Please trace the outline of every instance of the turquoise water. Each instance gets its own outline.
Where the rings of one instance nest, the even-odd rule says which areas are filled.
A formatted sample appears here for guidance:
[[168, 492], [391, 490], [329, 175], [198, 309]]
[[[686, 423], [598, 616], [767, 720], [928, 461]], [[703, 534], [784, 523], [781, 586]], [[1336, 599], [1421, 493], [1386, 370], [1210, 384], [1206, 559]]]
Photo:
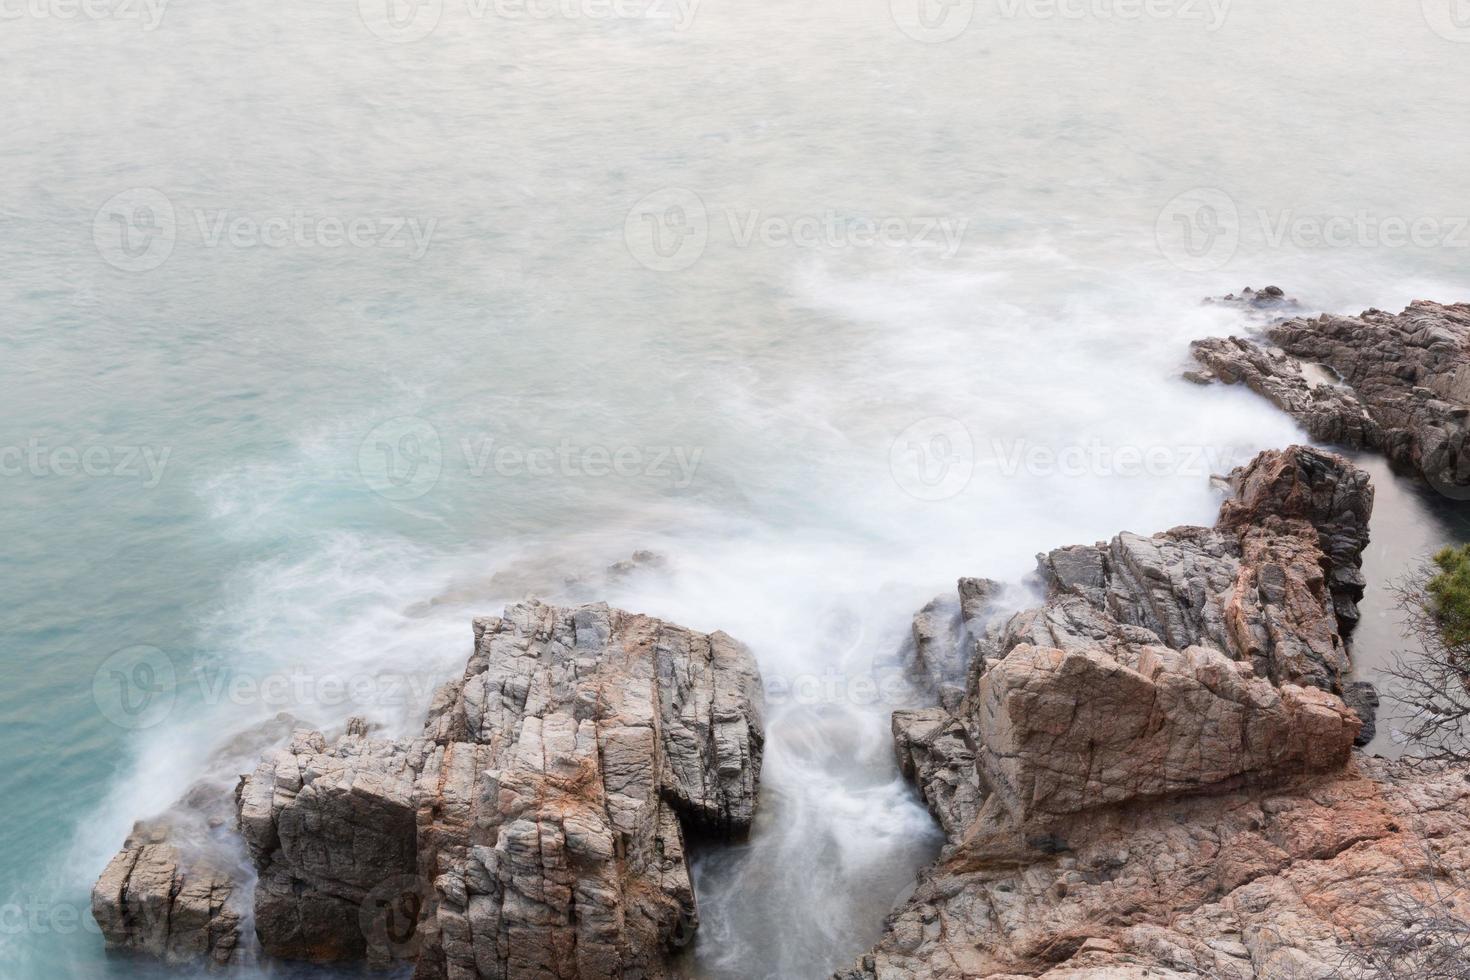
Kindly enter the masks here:
[[[1209, 473], [1301, 436], [1291, 423], [1241, 391], [1199, 389], [1176, 380], [1189, 338], [1240, 328], [1227, 310], [1200, 308], [1200, 296], [1278, 281], [1315, 308], [1341, 310], [1466, 297], [1469, 48], [1433, 5], [1239, 0], [1213, 19], [1037, 16], [981, 3], [961, 32], [886, 2], [664, 4], [649, 17], [540, 17], [444, 2], [432, 33], [412, 42], [345, 2], [227, 5], [177, 0], [152, 30], [142, 7], [61, 20], [54, 4], [7, 7], [0, 48], [7, 98], [0, 195], [0, 415], [3, 711], [0, 715], [0, 975], [19, 978], [138, 976], [134, 964], [108, 965], [86, 915], [88, 888], [135, 820], [168, 807], [236, 733], [282, 710], [327, 727], [357, 713], [406, 732], [435, 684], [458, 673], [469, 650], [469, 620], [525, 593], [607, 600], [743, 638], [787, 694], [774, 700], [763, 822], [751, 843], [701, 864], [702, 938], [692, 969], [714, 977], [814, 977], [862, 952], [936, 838], [888, 759], [886, 709], [909, 693], [868, 694], [916, 607], [964, 573], [1018, 579], [1044, 547], [1212, 518]], [[1382, 578], [1466, 527], [1406, 484], [1383, 490], [1370, 572]], [[643, 547], [667, 556], [667, 568], [608, 580], [602, 570]], [[1378, 598], [1360, 656], [1371, 662], [1394, 638]], [[1395, 221], [1420, 226], [1423, 240], [1394, 246]]]

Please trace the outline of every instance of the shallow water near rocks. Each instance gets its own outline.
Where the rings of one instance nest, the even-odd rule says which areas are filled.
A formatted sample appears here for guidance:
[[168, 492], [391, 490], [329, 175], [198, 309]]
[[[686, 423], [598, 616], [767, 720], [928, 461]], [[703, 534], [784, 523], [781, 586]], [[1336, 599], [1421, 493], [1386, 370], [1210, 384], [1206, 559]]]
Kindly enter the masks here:
[[[749, 843], [705, 851], [696, 868], [703, 921], [688, 969], [707, 978], [816, 978], [862, 954], [939, 840], [932, 822], [897, 775], [888, 745], [888, 710], [913, 698], [888, 669], [913, 610], [965, 574], [1019, 580], [1044, 548], [1212, 520], [1219, 501], [1208, 477], [1302, 434], [1249, 392], [1181, 382], [1190, 338], [1242, 329], [1236, 314], [1200, 298], [1277, 281], [1311, 309], [1396, 308], [1415, 298], [1466, 299], [1466, 251], [1447, 233], [1435, 247], [1323, 246], [1274, 231], [1295, 218], [1451, 219], [1470, 212], [1462, 170], [1470, 148], [1470, 48], [1435, 32], [1415, 3], [1237, 0], [1217, 27], [1195, 19], [1038, 18], [977, 4], [967, 30], [939, 44], [906, 35], [888, 2], [700, 3], [692, 20], [482, 17], [449, 3], [428, 37], [392, 44], [366, 30], [354, 3], [173, 4], [153, 31], [129, 19], [7, 19], [0, 44], [7, 99], [0, 237], [0, 448], [6, 449], [0, 531], [3, 710], [0, 714], [0, 975], [26, 980], [149, 976], [148, 967], [105, 959], [87, 912], [88, 889], [135, 819], [168, 806], [235, 734], [283, 710], [325, 727], [364, 713], [393, 733], [412, 731], [434, 685], [459, 674], [470, 647], [469, 620], [524, 594], [606, 601], [745, 640], [772, 686], [764, 811]], [[1368, 671], [1398, 642], [1383, 583], [1443, 541], [1470, 539], [1460, 512], [1367, 460], [1380, 484], [1358, 661]], [[642, 548], [667, 556], [667, 566], [607, 579], [602, 570]], [[172, 211], [172, 247], [158, 258], [163, 200]], [[279, 966], [246, 976], [333, 975]]]

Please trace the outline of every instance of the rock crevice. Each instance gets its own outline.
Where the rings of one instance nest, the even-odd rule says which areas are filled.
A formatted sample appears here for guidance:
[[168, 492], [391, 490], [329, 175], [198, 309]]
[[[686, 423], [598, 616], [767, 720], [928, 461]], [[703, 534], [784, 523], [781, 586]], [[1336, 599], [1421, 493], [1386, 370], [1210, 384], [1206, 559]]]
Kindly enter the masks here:
[[[747, 833], [754, 817], [763, 741], [760, 676], [748, 650], [723, 633], [706, 635], [599, 604], [568, 609], [530, 601], [474, 623], [475, 646], [463, 676], [437, 691], [421, 737], [396, 740], [375, 738], [358, 722], [334, 740], [317, 731], [298, 731], [242, 780], [236, 794], [239, 830], [258, 875], [252, 902], [255, 931], [262, 953], [278, 959], [385, 967], [412, 961], [417, 980], [651, 978], [674, 975], [669, 959], [692, 937], [699, 918], [687, 857], [687, 833], [729, 840]], [[153, 853], [131, 840], [94, 891], [94, 908], [112, 947], [162, 954], [132, 934], [125, 871]], [[207, 940], [216, 964], [229, 963], [239, 947], [245, 881], [201, 877], [191, 868], [191, 879], [222, 889], [229, 909], [179, 939], [196, 946]], [[171, 961], [198, 959], [186, 949]]]
[[[1470, 887], [1462, 857], [1470, 843], [1470, 785], [1465, 767], [1414, 768], [1353, 753], [1369, 697], [1348, 680], [1347, 632], [1355, 620], [1373, 493], [1365, 474], [1338, 456], [1302, 446], [1262, 454], [1228, 479], [1232, 493], [1213, 528], [1177, 528], [1149, 537], [1125, 533], [1104, 544], [1057, 549], [1038, 558], [1042, 604], [990, 622], [974, 648], [963, 697], [935, 708], [898, 712], [892, 721], [899, 762], [943, 827], [948, 842], [938, 862], [922, 874], [915, 894], [891, 915], [886, 937], [838, 980], [968, 980], [972, 978], [1225, 978], [1330, 977], [1355, 944], [1369, 943], [1388, 899], [1428, 903], [1436, 886]], [[1425, 847], [1459, 852], [1455, 860], [1436, 866]]]

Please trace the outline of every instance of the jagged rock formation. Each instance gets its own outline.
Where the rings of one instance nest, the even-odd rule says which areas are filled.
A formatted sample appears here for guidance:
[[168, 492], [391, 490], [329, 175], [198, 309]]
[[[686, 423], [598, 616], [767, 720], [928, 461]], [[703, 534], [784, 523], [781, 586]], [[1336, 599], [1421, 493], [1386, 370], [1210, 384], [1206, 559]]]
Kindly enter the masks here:
[[1322, 771], [1344, 764], [1361, 723], [1339, 699], [1318, 689], [1286, 685], [1278, 689], [1243, 664], [1205, 646], [1176, 651], [1163, 646], [1143, 646], [1114, 654], [1096, 650], [1063, 651], [1021, 645], [983, 675], [974, 700], [972, 722], [984, 736], [976, 742], [992, 799], [1017, 818], [1076, 812], [1093, 806], [1136, 798], [1180, 794], [1225, 784], [1243, 777]]
[[1149, 538], [1124, 533], [1107, 544], [1059, 549], [1039, 558], [1044, 604], [991, 623], [978, 642], [960, 705], [897, 713], [893, 721], [898, 759], [944, 828], [949, 843], [873, 952], [838, 978], [853, 980], [1038, 976], [1055, 978], [1218, 977], [1325, 976], [1342, 952], [1335, 909], [1350, 917], [1374, 909], [1367, 889], [1352, 890], [1345, 876], [1376, 868], [1378, 886], [1423, 899], [1426, 856], [1413, 850], [1423, 825], [1437, 823], [1470, 845], [1470, 812], [1440, 813], [1470, 797], [1462, 771], [1419, 774], [1351, 756], [1362, 721], [1339, 695], [1370, 700], [1347, 680], [1345, 627], [1355, 620], [1373, 493], [1365, 474], [1340, 457], [1302, 446], [1262, 454], [1229, 478], [1233, 493], [1214, 528], [1177, 528]]
[[[1253, 667], [1257, 675], [1273, 682], [1317, 686], [1341, 695], [1348, 663], [1344, 638], [1358, 619], [1357, 602], [1362, 596], [1361, 552], [1366, 545], [1374, 495], [1367, 474], [1333, 454], [1301, 446], [1263, 454], [1229, 476], [1233, 498], [1225, 503], [1215, 528], [1179, 527], [1148, 537], [1126, 532], [1105, 543], [1060, 548], [1038, 557], [1038, 576], [1047, 593], [1044, 605], [1004, 618], [992, 618], [970, 646], [968, 690], [973, 691], [987, 660], [998, 660], [1022, 644], [1068, 651], [1102, 649], [1114, 655], [1157, 644], [1180, 652], [1192, 646], [1210, 647]], [[957, 644], [931, 636], [929, 649]]]
[[1272, 285], [1258, 291], [1250, 287], [1245, 287], [1240, 294], [1228, 294], [1223, 297], [1205, 299], [1206, 304], [1230, 306], [1246, 312], [1274, 317], [1280, 319], [1284, 313], [1294, 313], [1303, 310], [1300, 302], [1286, 295], [1280, 287]]
[[958, 581], [957, 596], [940, 595], [924, 606], [913, 618], [910, 637], [900, 651], [900, 661], [920, 688], [930, 693], [946, 708], [956, 709], [964, 695], [968, 666], [973, 659], [986, 628], [1003, 610], [1006, 591], [1004, 584], [988, 579], [965, 577]]
[[1270, 980], [1337, 977], [1356, 946], [1371, 946], [1388, 926], [1403, 932], [1399, 917], [1457, 901], [1449, 910], [1464, 919], [1470, 848], [1470, 788], [1464, 767], [1419, 769], [1358, 756], [1344, 770], [1219, 795], [1182, 797], [1095, 809], [1051, 822], [1043, 829], [1025, 826], [986, 828], [963, 840], [923, 876], [914, 897], [891, 917], [888, 935], [869, 955], [837, 976], [842, 980], [952, 980], [1043, 976], [1047, 980]]
[[1314, 440], [1382, 451], [1394, 463], [1421, 475], [1437, 488], [1459, 500], [1470, 496], [1470, 304], [1445, 305], [1419, 300], [1397, 315], [1372, 309], [1356, 317], [1328, 315], [1282, 321], [1265, 328], [1264, 341], [1234, 337], [1195, 341], [1191, 351], [1206, 370], [1190, 374], [1191, 380], [1245, 384], [1299, 420]]
[[249, 917], [251, 903], [248, 882], [240, 875], [247, 858], [234, 829], [236, 818], [232, 788], [240, 768], [251, 763], [262, 751], [287, 739], [296, 721], [286, 713], [237, 735], [208, 759], [205, 774], [165, 813], [135, 824], [120, 852], [109, 862], [92, 891], [91, 908], [109, 950], [150, 956], [175, 966], [201, 961], [217, 968], [235, 962], [247, 940], [240, 934]]
[[240, 828], [260, 875], [253, 898], [257, 933], [264, 953], [272, 957], [313, 962], [370, 960], [381, 966], [394, 958], [392, 949], [370, 949], [359, 916], [366, 896], [386, 880], [416, 873], [414, 785], [424, 755], [413, 744], [379, 741], [354, 730], [329, 746], [322, 732], [298, 732], [287, 747], [268, 756], [237, 790]]
[[919, 788], [946, 835], [952, 839], [960, 835], [979, 810], [984, 798], [976, 773], [975, 749], [970, 735], [964, 724], [944, 708], [896, 711], [892, 719], [892, 728], [901, 772]]
[[164, 817], [136, 824], [119, 853], [110, 861], [93, 890], [91, 907], [109, 949], [155, 957], [173, 966], [202, 962], [221, 968], [234, 960], [241, 940], [240, 927], [248, 912], [249, 898], [235, 881], [234, 870], [228, 863], [180, 842], [193, 837], [198, 828], [186, 817]]
[[[566, 609], [531, 601], [475, 623], [475, 649], [463, 677], [438, 691], [421, 738], [390, 741], [373, 737], [357, 722], [333, 742], [319, 732], [301, 731], [242, 780], [237, 792], [240, 831], [258, 871], [253, 913], [261, 949], [267, 956], [315, 962], [414, 963], [418, 980], [496, 978], [658, 978], [670, 975], [668, 956], [692, 936], [698, 914], [686, 858], [686, 833], [729, 838], [747, 833], [754, 816], [762, 743], [760, 679], [749, 651], [722, 633], [706, 635], [599, 604]], [[119, 916], [103, 878], [98, 921]]]

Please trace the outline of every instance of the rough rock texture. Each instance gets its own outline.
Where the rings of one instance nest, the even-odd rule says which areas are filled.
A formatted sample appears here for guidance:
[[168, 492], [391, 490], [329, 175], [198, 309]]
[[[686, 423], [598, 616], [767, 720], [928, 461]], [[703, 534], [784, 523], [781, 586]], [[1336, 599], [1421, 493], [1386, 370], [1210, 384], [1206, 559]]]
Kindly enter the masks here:
[[1362, 597], [1361, 552], [1367, 543], [1374, 494], [1366, 474], [1337, 455], [1296, 445], [1284, 451], [1264, 453], [1229, 476], [1234, 497], [1225, 504], [1215, 528], [1179, 527], [1150, 537], [1124, 532], [1105, 544], [1059, 548], [1038, 558], [1038, 571], [1047, 593], [1044, 605], [991, 624], [981, 645], [982, 661], [1002, 657], [1021, 644], [1066, 650], [1104, 649], [1115, 653], [1157, 643], [1179, 651], [1195, 645], [1214, 648], [1274, 682], [1312, 685], [1339, 693], [1348, 663], [1343, 635], [1357, 621], [1357, 601]]
[[1020, 821], [1041, 814], [1063, 814], [1130, 799], [1192, 792], [1244, 778], [1324, 771], [1344, 764], [1361, 723], [1341, 700], [1319, 689], [1285, 685], [1278, 689], [1243, 664], [1203, 646], [1179, 651], [1148, 645], [1114, 655], [1101, 650], [1060, 651], [1022, 645], [982, 676], [971, 719], [992, 802]]
[[698, 918], [685, 855], [684, 829], [725, 837], [744, 835], [753, 820], [762, 742], [760, 680], [748, 651], [723, 633], [702, 634], [594, 605], [569, 610], [523, 603], [499, 618], [476, 621], [476, 652], [463, 679], [440, 693], [426, 731], [435, 747], [418, 792], [419, 872], [435, 882], [429, 915], [443, 940], [420, 959], [420, 977], [651, 977], [665, 975], [664, 952], [689, 940]]
[[241, 941], [241, 925], [248, 911], [249, 899], [235, 881], [237, 870], [227, 862], [179, 843], [198, 828], [181, 826], [179, 818], [166, 817], [137, 823], [119, 853], [111, 860], [93, 889], [91, 907], [108, 949], [152, 956], [174, 966], [202, 962], [220, 968], [234, 961]]
[[318, 962], [369, 959], [381, 965], [395, 958], [391, 949], [370, 949], [359, 921], [364, 899], [387, 878], [415, 873], [415, 815], [413, 789], [422, 752], [415, 753], [411, 745], [374, 740], [357, 733], [346, 734], [329, 747], [321, 732], [299, 732], [287, 747], [264, 759], [254, 773], [242, 781], [238, 794], [240, 828], [259, 872], [254, 901], [256, 932], [264, 952], [271, 957]]
[[147, 955], [177, 965], [202, 961], [214, 968], [238, 963], [241, 951], [250, 944], [241, 934], [249, 919], [250, 900], [245, 850], [233, 829], [236, 819], [232, 787], [240, 768], [251, 763], [261, 752], [286, 740], [297, 721], [288, 714], [281, 714], [238, 735], [208, 759], [205, 774], [165, 814], [135, 823], [120, 852], [111, 860], [93, 889], [90, 908], [110, 951]]
[[[1229, 476], [1231, 492], [1215, 528], [1181, 527], [1149, 537], [1124, 532], [1108, 543], [1060, 548], [1037, 558], [1045, 599], [1041, 606], [989, 620], [982, 629], [933, 615], [934, 603], [916, 617], [915, 648], [926, 651], [974, 648], [963, 697], [948, 697], [935, 712], [900, 713], [893, 722], [900, 760], [947, 831], [973, 822], [984, 799], [1022, 819], [1041, 812], [1066, 812], [1141, 795], [1156, 795], [1318, 771], [1341, 765], [1362, 726], [1337, 697], [1352, 692], [1355, 706], [1368, 704], [1350, 680], [1345, 634], [1356, 619], [1374, 492], [1365, 473], [1334, 454], [1298, 446], [1261, 455]], [[957, 606], [981, 592], [966, 579]]]
[[[1342, 958], [1340, 925], [1366, 932], [1381, 907], [1344, 883], [1378, 868], [1376, 886], [1422, 898], [1426, 858], [1416, 850], [1425, 823], [1439, 821], [1470, 846], [1470, 811], [1440, 814], [1470, 798], [1463, 772], [1413, 773], [1351, 756], [1362, 722], [1339, 695], [1364, 696], [1347, 678], [1346, 625], [1354, 622], [1373, 495], [1365, 474], [1332, 453], [1295, 447], [1263, 454], [1230, 476], [1231, 497], [1214, 528], [1177, 528], [1149, 538], [1126, 533], [1105, 544], [1058, 549], [1038, 559], [1045, 601], [986, 628], [959, 707], [898, 712], [893, 723], [898, 760], [944, 828], [949, 843], [871, 955], [838, 976], [843, 980], [1044, 976], [1059, 978], [1327, 976]], [[1450, 864], [1468, 868], [1466, 851]]]
[[1470, 884], [1470, 784], [1466, 767], [1420, 770], [1359, 756], [1342, 771], [1264, 788], [1097, 809], [1051, 822], [1044, 831], [1024, 826], [984, 828], [948, 851], [923, 877], [913, 898], [890, 919], [890, 932], [871, 954], [837, 976], [843, 980], [902, 980], [1037, 976], [1053, 980], [1117, 980], [1136, 977], [1237, 980], [1334, 979], [1355, 945], [1371, 944], [1398, 908], [1432, 907], [1445, 895], [1457, 902], [1461, 919], [1470, 917], [1465, 891]]
[[914, 680], [947, 708], [956, 709], [963, 698], [969, 666], [979, 648], [979, 642], [988, 624], [1001, 612], [1005, 588], [1001, 583], [988, 579], [966, 577], [957, 582], [957, 596], [940, 595], [915, 614], [909, 639], [900, 652], [900, 659]]
[[669, 977], [668, 955], [690, 939], [699, 919], [686, 858], [686, 833], [727, 838], [746, 834], [754, 816], [762, 743], [760, 678], [748, 650], [722, 633], [706, 635], [599, 604], [567, 609], [531, 601], [475, 623], [475, 649], [463, 677], [437, 691], [422, 737], [392, 741], [371, 737], [360, 722], [332, 742], [319, 732], [299, 730], [285, 747], [268, 755], [237, 789], [239, 829], [260, 876], [253, 896], [256, 931], [264, 954], [284, 959], [386, 966], [413, 961], [419, 980]]
[[953, 837], [961, 833], [979, 809], [984, 798], [976, 768], [975, 750], [966, 726], [943, 708], [894, 712], [892, 720], [893, 733], [901, 771], [919, 788], [931, 812], [935, 814], [947, 836]]
[[1196, 373], [1190, 380], [1244, 383], [1296, 418], [1316, 440], [1382, 451], [1394, 463], [1424, 476], [1433, 486], [1461, 500], [1470, 496], [1470, 304], [1446, 305], [1419, 300], [1397, 315], [1372, 309], [1356, 317], [1328, 315], [1287, 320], [1267, 327], [1262, 341], [1232, 337], [1195, 341], [1191, 351], [1209, 374]]
[[1302, 311], [1302, 306], [1299, 301], [1288, 296], [1280, 287], [1272, 285], [1258, 291], [1250, 287], [1245, 287], [1240, 294], [1228, 294], [1223, 297], [1205, 299], [1205, 304], [1229, 306], [1249, 312], [1270, 315], [1280, 319], [1284, 313], [1292, 313]]

